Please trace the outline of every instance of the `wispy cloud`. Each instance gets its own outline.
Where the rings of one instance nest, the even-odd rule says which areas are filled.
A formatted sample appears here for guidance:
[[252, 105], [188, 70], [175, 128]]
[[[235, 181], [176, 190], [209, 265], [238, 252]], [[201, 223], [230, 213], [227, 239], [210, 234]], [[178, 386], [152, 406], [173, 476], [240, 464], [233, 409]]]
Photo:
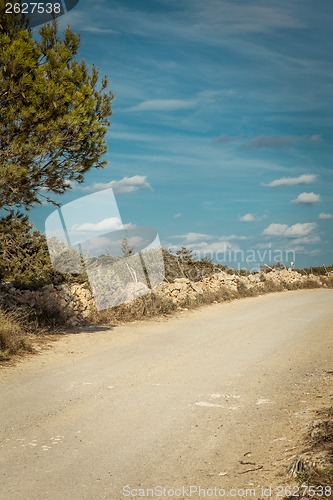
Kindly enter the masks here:
[[97, 191], [112, 188], [115, 194], [126, 194], [131, 193], [137, 191], [141, 189], [151, 189], [150, 185], [147, 181], [147, 177], [145, 176], [136, 175], [131, 177], [125, 177], [118, 181], [115, 180], [108, 183], [96, 183], [91, 186], [86, 187], [81, 189], [85, 191]]
[[304, 192], [300, 194], [295, 199], [291, 201], [291, 203], [296, 204], [312, 205], [317, 203], [321, 201], [320, 195], [312, 192], [306, 193], [308, 192]]
[[333, 219], [333, 214], [328, 213], [324, 212], [323, 212], [321, 213], [320, 213], [318, 217], [320, 220], [324, 220]]
[[107, 34], [105, 35], [113, 34], [117, 34], [119, 33], [115, 30], [109, 28], [105, 28], [97, 26], [85, 26], [84, 31], [97, 34]]
[[182, 110], [196, 107], [196, 100], [176, 99], [154, 99], [152, 100], [147, 100], [142, 102], [137, 105], [127, 108], [127, 111], [133, 112], [148, 111], [171, 111]]
[[[112, 126], [107, 136], [110, 146], [110, 166], [102, 170], [88, 172], [84, 186], [87, 192], [112, 187], [116, 192], [127, 196], [128, 210], [137, 209], [137, 216], [165, 230], [164, 239], [169, 240], [173, 220], [174, 233], [184, 233], [171, 241], [198, 248], [220, 249], [228, 245], [247, 247], [247, 243], [234, 239], [235, 223], [238, 232], [252, 235], [251, 245], [294, 245], [298, 248], [318, 237], [315, 230], [307, 236], [290, 237], [294, 222], [316, 221], [321, 229], [326, 262], [331, 259], [332, 235], [323, 236], [331, 217], [319, 215], [319, 207], [323, 214], [332, 212], [324, 194], [331, 177], [329, 143], [329, 128], [332, 104], [332, 64], [328, 41], [331, 31], [329, 20], [333, 5], [324, 12], [319, 10], [308, 0], [296, 4], [283, 0], [278, 3], [255, 0], [251, 2], [236, 2], [232, 0], [158, 0], [154, 9], [148, 2], [95, 0], [93, 10], [88, 0], [80, 0], [80, 8], [74, 9], [59, 21], [72, 26], [75, 31], [82, 34], [81, 55], [89, 61], [94, 60], [101, 73], [109, 76], [111, 89], [114, 93]], [[314, 218], [294, 219], [296, 213], [312, 204], [295, 198], [303, 191], [312, 191], [322, 194], [322, 203], [309, 208]], [[272, 220], [285, 222], [286, 237], [257, 236]], [[151, 183], [155, 191], [149, 198], [152, 203], [157, 203], [156, 210], [144, 203], [137, 207], [135, 191], [150, 188]], [[258, 222], [266, 211], [275, 215], [263, 224]], [[267, 188], [278, 188], [274, 193], [259, 186], [262, 181]], [[214, 216], [205, 225], [209, 209]], [[300, 205], [289, 204], [294, 197]], [[98, 222], [92, 217], [87, 217], [87, 222]], [[116, 213], [104, 212], [106, 217]], [[310, 258], [301, 264], [310, 264]], [[191, 229], [189, 217], [194, 221]], [[76, 223], [85, 222], [81, 217]]]
[[203, 240], [209, 240], [226, 241], [243, 240], [247, 240], [252, 238], [246, 236], [240, 235], [234, 235], [236, 234], [221, 236], [217, 237], [217, 236], [201, 233], [189, 232], [189, 233], [178, 235], [171, 236], [170, 238], [175, 239], [180, 239], [184, 241], [184, 243], [190, 243]]
[[203, 258], [205, 257], [212, 258], [214, 254], [224, 253], [231, 252], [236, 252], [240, 250], [240, 246], [227, 240], [220, 239], [217, 241], [202, 241], [191, 244], [186, 246], [190, 249], [196, 254], [198, 258]]
[[193, 243], [191, 242], [199, 241], [204, 239], [206, 240], [210, 240], [214, 238], [213, 236], [207, 234], [201, 233], [189, 232], [189, 233], [178, 235], [171, 236], [171, 238], [176, 239], [180, 239], [184, 241], [184, 243]]
[[128, 131], [119, 131], [111, 129], [108, 133], [108, 135], [112, 141], [114, 139], [127, 141], [136, 142], [152, 143], [154, 141], [162, 140], [161, 139], [160, 135], [156, 134]]
[[130, 8], [128, 3], [119, 3], [115, 9], [114, 3], [98, 2], [93, 10], [88, 9], [86, 17], [79, 11], [72, 10], [67, 17], [70, 23], [82, 31], [87, 31], [92, 24], [100, 24], [101, 19], [109, 19], [111, 25], [117, 27], [121, 33], [146, 37], [163, 37], [167, 42], [174, 39], [178, 41], [185, 40], [202, 42], [209, 41], [215, 38], [220, 39], [222, 32], [226, 35], [244, 35], [258, 33], [265, 33], [269, 34], [280, 29], [297, 28], [304, 26], [298, 16], [294, 15], [291, 9], [284, 9], [278, 6], [251, 4], [238, 4], [230, 0], [224, 0], [222, 4], [219, 0], [211, 0], [207, 4], [196, 0], [189, 2], [182, 2], [170, 0], [168, 4], [168, 9], [151, 9], [141, 8], [134, 2]]
[[225, 134], [221, 134], [212, 142], [217, 143], [229, 143], [238, 141], [241, 138], [238, 136], [230, 136]]
[[[167, 111], [169, 112], [181, 110], [203, 108], [207, 111], [207, 107], [216, 105], [216, 101], [220, 96], [233, 95], [235, 91], [231, 90], [215, 90], [207, 89], [196, 93], [190, 98], [185, 98], [181, 99], [179, 98], [147, 99], [133, 106], [126, 108], [126, 111], [131, 112], [144, 112]], [[174, 91], [168, 89], [168, 95], [174, 95]]]
[[262, 234], [266, 236], [281, 236], [291, 238], [295, 238], [307, 236], [315, 231], [317, 227], [317, 223], [298, 223], [290, 226], [286, 224], [273, 223], [263, 230]]
[[283, 136], [268, 136], [262, 135], [255, 138], [250, 141], [242, 147], [252, 149], [273, 148], [284, 148], [289, 147], [298, 143], [317, 143], [321, 142], [321, 137], [317, 134], [309, 136], [281, 135]]
[[291, 186], [296, 185], [309, 184], [315, 182], [317, 178], [317, 175], [311, 174], [306, 174], [296, 177], [285, 177], [274, 180], [271, 182], [266, 184], [262, 184], [263, 186], [270, 187]]
[[313, 244], [321, 242], [321, 240], [320, 236], [316, 235], [307, 235], [305, 236], [293, 239], [293, 245], [306, 245]]

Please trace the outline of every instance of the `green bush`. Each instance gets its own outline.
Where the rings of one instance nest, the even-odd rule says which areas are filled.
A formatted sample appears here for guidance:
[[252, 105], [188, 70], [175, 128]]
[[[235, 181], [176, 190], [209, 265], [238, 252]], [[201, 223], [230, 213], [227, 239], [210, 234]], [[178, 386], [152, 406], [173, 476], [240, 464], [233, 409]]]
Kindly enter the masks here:
[[1, 281], [12, 282], [17, 288], [25, 288], [36, 289], [46, 284], [53, 283], [57, 284], [64, 281], [65, 277], [53, 269], [49, 255], [45, 236], [38, 231], [33, 231], [32, 226], [29, 222], [28, 217], [19, 215], [18, 216], [10, 215], [0, 219], [0, 277]]

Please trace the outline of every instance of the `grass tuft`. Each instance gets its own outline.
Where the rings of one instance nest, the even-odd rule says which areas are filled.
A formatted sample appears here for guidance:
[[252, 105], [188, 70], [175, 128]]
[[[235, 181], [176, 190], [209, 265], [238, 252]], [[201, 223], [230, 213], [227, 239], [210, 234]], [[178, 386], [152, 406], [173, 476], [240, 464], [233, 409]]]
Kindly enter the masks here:
[[[297, 456], [296, 460], [290, 465], [289, 470], [296, 479], [301, 487], [311, 486], [313, 491], [310, 496], [305, 495], [301, 498], [310, 498], [317, 499], [322, 498], [333, 499], [333, 407], [327, 407], [316, 412], [316, 418], [309, 427], [305, 442], [304, 452]], [[320, 494], [323, 489], [327, 493], [324, 495]]]
[[0, 361], [8, 360], [10, 356], [21, 353], [25, 351], [32, 351], [32, 346], [18, 317], [18, 315], [12, 312], [6, 312], [0, 309]]

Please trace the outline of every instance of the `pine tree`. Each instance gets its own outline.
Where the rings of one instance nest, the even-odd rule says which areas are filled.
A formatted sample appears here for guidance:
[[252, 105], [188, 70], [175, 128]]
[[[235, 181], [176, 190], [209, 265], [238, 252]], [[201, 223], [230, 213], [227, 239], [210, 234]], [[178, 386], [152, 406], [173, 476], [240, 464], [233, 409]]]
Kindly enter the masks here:
[[45, 198], [50, 202], [52, 193], [61, 194], [70, 188], [70, 181], [83, 182], [85, 173], [92, 168], [103, 168], [106, 163], [102, 158], [106, 150], [105, 136], [111, 114], [112, 93], [108, 89], [108, 82], [106, 78], [100, 80], [98, 71], [94, 65], [90, 70], [85, 61], [76, 59], [81, 39], [69, 27], [60, 35], [56, 20], [41, 27], [38, 36], [34, 37], [27, 20], [14, 14], [10, 15], [4, 13], [5, 2], [0, 0], [0, 208], [10, 212], [16, 209], [28, 208]]
[[45, 236], [38, 231], [34, 230], [27, 217], [22, 215], [18, 216], [10, 215], [0, 219], [0, 281], [9, 281], [20, 287], [38, 287], [51, 282], [55, 283], [63, 281], [63, 276], [58, 273], [53, 269], [49, 255]]

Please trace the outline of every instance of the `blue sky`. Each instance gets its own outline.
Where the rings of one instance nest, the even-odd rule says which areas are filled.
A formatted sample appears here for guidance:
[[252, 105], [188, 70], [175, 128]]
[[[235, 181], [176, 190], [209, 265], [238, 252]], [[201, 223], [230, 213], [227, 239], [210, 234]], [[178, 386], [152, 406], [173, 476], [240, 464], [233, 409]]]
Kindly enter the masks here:
[[[81, 0], [77, 6], [59, 20], [61, 26], [70, 25], [82, 38], [80, 57], [97, 66], [108, 77], [115, 96], [108, 140], [107, 168], [89, 172], [83, 185], [77, 185], [60, 200], [65, 203], [104, 188], [113, 187], [122, 220], [125, 224], [151, 227], [157, 230], [163, 246], [174, 248], [185, 245], [201, 257], [208, 256], [228, 265], [239, 266], [269, 264], [275, 259], [294, 260], [298, 267], [333, 264], [333, 199], [332, 184], [333, 122], [332, 3], [312, 0], [275, 1], [209, 0], [153, 0], [149, 1]], [[45, 206], [31, 211], [31, 218], [38, 228], [54, 208]], [[101, 212], [90, 220], [88, 210], [86, 224], [99, 224], [106, 227], [110, 215]]]

